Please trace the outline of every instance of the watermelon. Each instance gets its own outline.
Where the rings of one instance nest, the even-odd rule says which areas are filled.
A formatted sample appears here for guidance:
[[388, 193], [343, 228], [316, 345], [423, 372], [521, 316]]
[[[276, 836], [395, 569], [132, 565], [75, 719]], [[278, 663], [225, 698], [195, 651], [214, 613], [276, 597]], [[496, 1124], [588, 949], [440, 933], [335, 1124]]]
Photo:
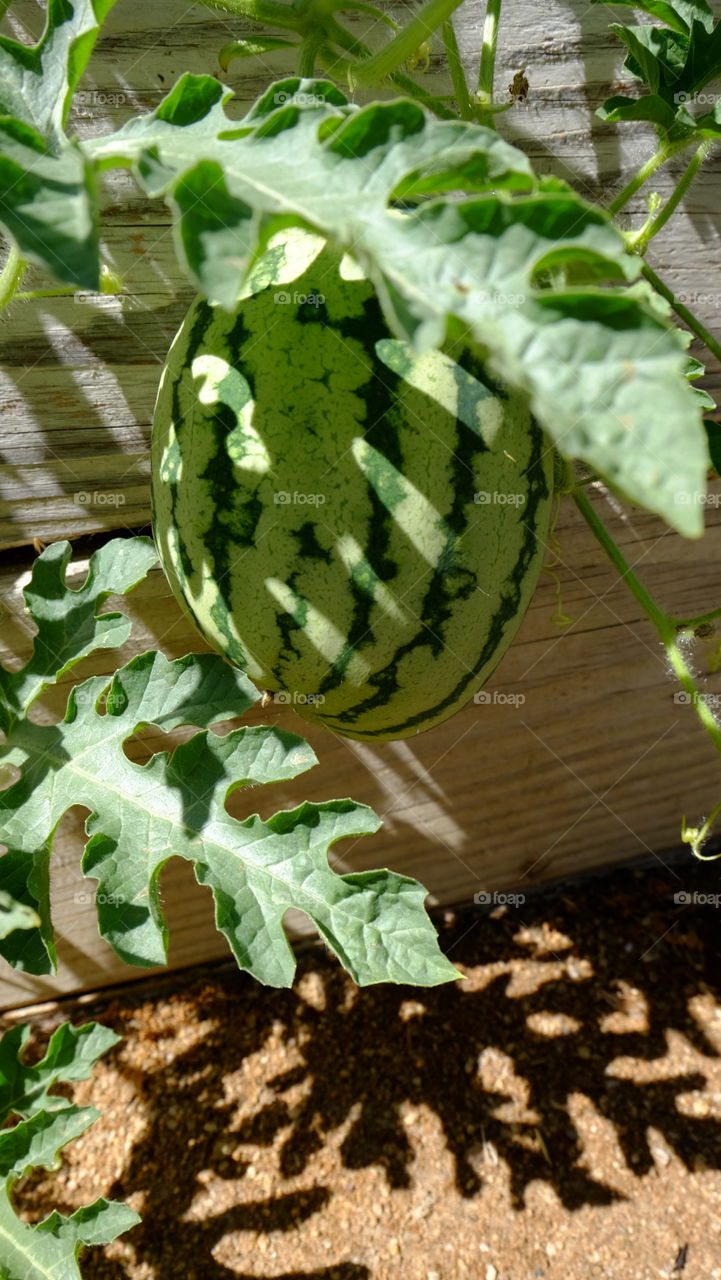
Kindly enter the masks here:
[[388, 330], [374, 289], [352, 256], [317, 236], [296, 228], [274, 237], [257, 263], [237, 309], [230, 314], [199, 299], [191, 306], [170, 350], [157, 396], [152, 443], [153, 520], [158, 552], [175, 594], [212, 647], [305, 718], [351, 738], [377, 741], [404, 738], [436, 726], [465, 705], [489, 678], [519, 627], [539, 576], [549, 530], [553, 492], [553, 451], [522, 397], [494, 384], [470, 346], [416, 353]]

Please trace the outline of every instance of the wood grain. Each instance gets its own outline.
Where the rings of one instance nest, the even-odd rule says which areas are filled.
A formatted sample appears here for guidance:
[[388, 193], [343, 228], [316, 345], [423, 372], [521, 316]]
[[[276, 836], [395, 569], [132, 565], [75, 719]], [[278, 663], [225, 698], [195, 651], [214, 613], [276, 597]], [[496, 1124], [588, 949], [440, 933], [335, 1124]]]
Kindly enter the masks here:
[[[486, 691], [489, 701], [470, 705], [443, 726], [404, 742], [370, 745], [347, 741], [302, 721], [288, 706], [254, 707], [246, 722], [278, 724], [307, 738], [320, 760], [316, 768], [292, 782], [234, 794], [228, 808], [239, 818], [257, 810], [263, 817], [303, 801], [349, 796], [374, 808], [384, 821], [377, 835], [336, 845], [330, 862], [339, 871], [387, 866], [422, 880], [433, 902], [453, 903], [485, 891], [513, 889], [641, 855], [658, 856], [678, 846], [681, 817], [707, 814], [718, 798], [718, 762], [690, 707], [679, 704], [656, 635], [570, 503], [565, 503], [557, 525], [558, 565], [542, 580], [520, 632]], [[62, 962], [57, 976], [39, 979], [1, 967], [0, 1004], [8, 1006], [127, 980], [133, 972], [98, 939], [92, 895], [94, 884], [80, 875], [84, 812], [74, 810], [60, 824], [52, 862], [52, 900]], [[695, 543], [676, 537], [652, 516], [634, 510], [621, 518], [596, 494], [613, 534], [653, 595], [677, 616], [694, 616], [717, 603], [715, 575], [709, 572], [709, 542], [717, 546], [721, 532], [719, 509], [711, 507], [709, 539]], [[134, 620], [133, 636], [123, 649], [92, 654], [40, 702], [43, 717], [60, 718], [71, 683], [92, 674], [109, 673], [136, 653], [158, 646], [170, 657], [206, 648], [176, 605], [160, 572], [124, 599], [110, 598], [104, 608], [122, 607]], [[191, 868], [175, 858], [163, 872], [163, 889], [171, 931], [170, 965], [182, 966], [226, 954], [226, 942], [214, 930], [210, 894], [194, 882]], [[0, 577], [4, 662], [19, 667], [32, 649], [32, 628], [22, 610], [21, 589], [30, 564], [15, 552], [4, 554]], [[192, 730], [169, 737], [146, 734], [125, 749], [139, 763]], [[571, 625], [557, 624], [556, 584]], [[711, 638], [698, 649], [701, 669], [718, 641]], [[70, 583], [81, 583], [87, 562], [80, 561]], [[710, 676], [708, 690], [719, 691], [721, 676]], [[293, 929], [307, 929], [305, 917], [295, 915]]]

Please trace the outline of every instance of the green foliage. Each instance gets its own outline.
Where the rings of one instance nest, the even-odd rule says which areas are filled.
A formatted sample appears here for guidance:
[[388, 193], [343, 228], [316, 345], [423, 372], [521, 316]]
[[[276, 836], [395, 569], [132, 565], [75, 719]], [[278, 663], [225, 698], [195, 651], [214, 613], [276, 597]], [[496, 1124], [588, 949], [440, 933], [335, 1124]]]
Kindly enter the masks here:
[[692, 113], [693, 101], [709, 83], [721, 75], [721, 21], [714, 26], [712, 10], [705, 0], [641, 0], [592, 0], [593, 3], [624, 4], [643, 10], [667, 26], [648, 25], [635, 26], [612, 24], [611, 29], [628, 49], [624, 69], [643, 83], [650, 92], [637, 100], [619, 95], [608, 99], [597, 113], [610, 122], [644, 120], [655, 124], [661, 137], [669, 141], [704, 139], [721, 135], [721, 104], [716, 100], [710, 111]]
[[[202, 292], [228, 309], [235, 304], [251, 266], [275, 230], [292, 223], [311, 227], [354, 251], [376, 289], [390, 329], [422, 350], [441, 343], [449, 331], [473, 335], [494, 376], [528, 396], [532, 411], [564, 457], [582, 460], [624, 496], [659, 514], [685, 535], [699, 536], [708, 456], [699, 407], [683, 375], [683, 342], [669, 322], [623, 289], [641, 268], [607, 215], [555, 179], [538, 180], [522, 152], [504, 143], [495, 131], [469, 121], [435, 120], [408, 98], [355, 108], [330, 81], [287, 79], [272, 85], [237, 124], [223, 110], [231, 92], [212, 77], [184, 75], [154, 112], [132, 119], [110, 136], [70, 144], [61, 132], [70, 89], [76, 83], [106, 4], [84, 2], [73, 9], [51, 4], [44, 40], [32, 51], [8, 40], [0, 48], [9, 69], [7, 144], [0, 168], [10, 165], [0, 215], [22, 252], [67, 282], [96, 288], [99, 277], [96, 176], [111, 166], [129, 165], [148, 196], [164, 198], [175, 215], [179, 258]], [[31, 115], [23, 105], [29, 78], [52, 60], [55, 106], [43, 97]], [[707, 27], [695, 17], [689, 34], [666, 32], [676, 40], [686, 39], [693, 83], [701, 83], [711, 67], [693, 33]]]
[[298, 42], [279, 37], [267, 36], [255, 36], [237, 39], [230, 42], [222, 48], [218, 56], [218, 63], [225, 73], [234, 59], [252, 57], [284, 49], [296, 47]]
[[0, 722], [6, 734], [4, 758], [21, 770], [19, 780], [0, 794], [1, 831], [8, 850], [0, 860], [3, 890], [38, 915], [39, 925], [12, 931], [0, 940], [0, 951], [14, 966], [35, 973], [48, 972], [56, 960], [49, 897], [49, 867], [54, 829], [67, 809], [79, 803], [90, 810], [83, 870], [99, 882], [96, 898], [100, 933], [124, 960], [140, 965], [162, 964], [166, 957], [167, 930], [159, 900], [158, 881], [163, 864], [173, 855], [191, 860], [198, 881], [212, 887], [218, 928], [224, 933], [240, 967], [271, 986], [291, 985], [296, 965], [281, 922], [289, 907], [303, 909], [359, 985], [390, 980], [427, 985], [453, 980], [458, 973], [439, 951], [435, 932], [423, 908], [425, 889], [414, 880], [384, 870], [337, 876], [328, 866], [328, 847], [340, 838], [375, 831], [380, 824], [374, 812], [347, 799], [298, 806], [264, 821], [256, 814], [241, 822], [227, 815], [223, 804], [232, 790], [295, 777], [317, 761], [302, 738], [275, 728], [246, 727], [221, 736], [206, 731], [141, 766], [128, 760], [122, 746], [139, 728], [152, 725], [166, 732], [184, 724], [203, 728], [241, 714], [260, 697], [246, 676], [217, 657], [191, 655], [171, 663], [156, 651], [141, 655], [109, 677], [93, 677], [72, 688], [63, 721], [53, 725], [36, 724], [27, 714], [43, 689], [95, 648], [123, 643], [131, 627], [125, 615], [96, 613], [109, 594], [126, 592], [156, 562], [150, 541], [141, 538], [111, 541], [94, 555], [83, 587], [70, 591], [64, 579], [70, 552], [68, 543], [53, 543], [36, 562], [25, 600], [38, 631], [31, 660], [17, 673], [0, 669]]
[[26, 929], [36, 927], [40, 922], [38, 915], [33, 909], [17, 901], [5, 891], [0, 891], [0, 938], [4, 938], [16, 929]]
[[[565, 457], [582, 459], [623, 494], [660, 514], [683, 533], [695, 535], [702, 529], [698, 499], [679, 504], [678, 491], [704, 492], [707, 455], [700, 414], [683, 374], [685, 343], [664, 318], [620, 287], [641, 269], [607, 216], [557, 180], [536, 180], [526, 157], [487, 128], [468, 122], [433, 121], [416, 103], [400, 100], [354, 108], [329, 81], [288, 80], [273, 85], [233, 128], [222, 109], [229, 92], [212, 78], [184, 76], [156, 111], [84, 147], [100, 167], [126, 163], [149, 196], [164, 196], [178, 219], [178, 239], [186, 268], [205, 294], [230, 308], [248, 269], [273, 233], [294, 218], [352, 249], [373, 282], [392, 331], [421, 349], [442, 343], [451, 315], [460, 332], [473, 334], [496, 376], [529, 395], [532, 411]], [[402, 214], [391, 201], [418, 202]], [[475, 194], [460, 203], [453, 193], [460, 189]]]
[[[717, 457], [716, 435], [702, 423], [710, 399], [690, 385], [699, 370], [686, 356], [687, 340], [638, 278], [644, 247], [670, 216], [721, 129], [720, 104], [695, 116], [703, 91], [721, 72], [721, 31], [706, 0], [619, 0], [653, 18], [654, 24], [612, 27], [626, 49], [626, 69], [648, 90], [641, 96], [611, 98], [599, 112], [608, 121], [652, 121], [660, 134], [660, 149], [613, 203], [615, 213], [669, 156], [693, 142], [702, 144], [673, 196], [634, 237], [622, 235], [608, 212], [581, 199], [565, 182], [537, 177], [525, 155], [476, 120], [493, 120], [493, 75], [499, 2], [489, 8], [478, 94], [470, 93], [457, 55], [451, 70], [463, 121], [398, 70], [413, 49], [420, 14], [375, 56], [334, 21], [333, 6], [323, 6], [321, 43], [308, 6], [263, 2], [261, 17], [293, 37], [253, 35], [225, 46], [222, 62], [299, 42], [302, 72], [320, 64], [360, 85], [387, 79], [410, 96], [357, 108], [331, 81], [295, 77], [270, 85], [240, 122], [225, 114], [230, 91], [210, 76], [183, 76], [155, 111], [132, 119], [110, 136], [80, 141], [65, 131], [70, 103], [112, 0], [48, 0], [45, 34], [34, 48], [0, 36], [0, 222], [14, 247], [0, 281], [0, 309], [17, 288], [27, 258], [73, 287], [99, 287], [99, 179], [110, 167], [129, 167], [143, 191], [172, 210], [179, 260], [204, 295], [230, 310], [273, 234], [293, 225], [307, 226], [353, 252], [374, 286], [390, 329], [421, 351], [452, 339], [470, 343], [492, 374], [522, 396], [564, 460], [581, 460], [623, 496], [657, 513], [684, 535], [700, 535], [709, 452]], [[377, 829], [376, 815], [346, 799], [237, 823], [223, 808], [234, 788], [294, 777], [315, 762], [303, 739], [269, 729], [241, 729], [220, 738], [210, 726], [249, 707], [258, 695], [245, 679], [216, 658], [140, 656], [109, 678], [77, 684], [60, 725], [38, 725], [27, 714], [46, 686], [93, 649], [123, 643], [130, 626], [123, 614], [97, 614], [108, 593], [127, 591], [154, 563], [151, 545], [138, 538], [102, 549], [79, 593], [64, 584], [69, 548], [59, 543], [39, 559], [26, 599], [39, 629], [32, 658], [20, 673], [0, 669], [0, 727], [5, 732], [4, 757], [21, 775], [0, 797], [7, 852], [0, 860], [0, 953], [31, 972], [47, 972], [55, 958], [49, 896], [49, 866], [54, 828], [69, 806], [82, 803], [91, 811], [83, 869], [97, 880], [100, 931], [126, 960], [146, 964], [165, 959], [166, 928], [158, 898], [158, 876], [170, 855], [186, 857], [214, 894], [217, 920], [241, 966], [268, 983], [289, 984], [294, 965], [281, 923], [287, 907], [302, 908], [357, 981], [444, 982], [455, 977], [422, 910], [423, 887], [386, 871], [339, 877], [328, 869], [327, 850], [335, 839]], [[200, 731], [187, 743], [138, 767], [126, 758], [123, 743], [147, 723], [165, 729], [188, 723]], [[622, 574], [656, 625], [687, 693], [693, 681], [671, 643], [671, 621], [655, 607], [626, 566]], [[583, 514], [617, 564], [616, 552], [576, 493]], [[682, 314], [717, 355], [721, 348], [685, 308]], [[445, 26], [456, 0], [432, 8]], [[68, 1229], [60, 1221], [42, 1229], [61, 1240]], [[721, 730], [705, 725], [721, 749]]]
[[121, 1039], [108, 1029], [91, 1022], [77, 1029], [66, 1022], [54, 1032], [43, 1060], [32, 1066], [26, 1065], [22, 1057], [30, 1027], [18, 1024], [0, 1038], [0, 1125], [17, 1116], [17, 1123], [0, 1131], [0, 1276], [5, 1280], [80, 1280], [78, 1257], [82, 1247], [110, 1242], [141, 1220], [126, 1204], [99, 1199], [68, 1217], [55, 1211], [35, 1226], [24, 1223], [15, 1214], [11, 1199], [13, 1185], [34, 1168], [56, 1168], [61, 1149], [88, 1128], [100, 1115], [94, 1107], [77, 1107], [61, 1095], [50, 1094], [50, 1089], [59, 1083], [86, 1079], [99, 1058]]
[[67, 137], [64, 129], [73, 93], [85, 69], [101, 25], [116, 0], [49, 0], [45, 30], [38, 44], [30, 48], [0, 35], [0, 217], [24, 256], [47, 266], [61, 280], [94, 290], [99, 284], [99, 236], [97, 204], [92, 168], [76, 144]]

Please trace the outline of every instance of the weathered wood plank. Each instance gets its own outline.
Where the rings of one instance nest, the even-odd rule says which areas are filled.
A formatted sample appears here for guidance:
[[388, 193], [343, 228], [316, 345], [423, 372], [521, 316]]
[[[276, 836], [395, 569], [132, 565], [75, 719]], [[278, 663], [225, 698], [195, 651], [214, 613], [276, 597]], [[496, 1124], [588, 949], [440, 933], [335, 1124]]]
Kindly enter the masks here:
[[[422, 880], [436, 903], [463, 901], [477, 892], [509, 889], [652, 852], [659, 856], [679, 844], [680, 816], [707, 813], [718, 798], [718, 762], [691, 709], [674, 701], [675, 688], [654, 632], [569, 501], [563, 505], [556, 531], [561, 556], [556, 571], [564, 611], [574, 620], [565, 630], [556, 623], [555, 581], [545, 574], [519, 634], [487, 690], [489, 701], [471, 705], [443, 726], [404, 742], [368, 745], [337, 738], [299, 719], [288, 706], [254, 707], [246, 722], [278, 724], [309, 739], [319, 759], [318, 767], [292, 782], [232, 796], [228, 809], [240, 818], [258, 810], [265, 816], [303, 801], [348, 796], [372, 806], [385, 821], [377, 835], [337, 846], [330, 861], [341, 871], [386, 865]], [[0, 1007], [126, 980], [133, 974], [97, 937], [91, 882], [79, 875], [83, 814], [75, 810], [62, 822], [53, 855], [52, 892], [62, 963], [56, 977], [37, 979], [1, 967]], [[596, 494], [612, 532], [654, 596], [679, 616], [694, 616], [718, 603], [705, 545], [672, 536], [658, 520], [638, 511], [619, 519]], [[157, 646], [171, 657], [206, 648], [175, 604], [159, 570], [126, 600], [109, 599], [105, 608], [122, 607], [134, 618], [134, 633], [123, 650], [94, 654], [42, 700], [43, 716], [60, 717], [71, 682], [92, 674], [109, 673], [136, 653]], [[194, 883], [190, 869], [173, 859], [162, 876], [171, 929], [170, 965], [186, 965], [225, 954], [225, 942], [214, 930], [210, 897]], [[4, 661], [18, 666], [30, 652], [32, 630], [22, 610], [19, 589], [27, 570], [17, 552], [3, 556], [0, 575]], [[168, 739], [147, 734], [129, 747], [130, 757], [142, 763], [150, 750], [167, 749]], [[719, 508], [708, 509], [714, 540], [721, 526]], [[701, 668], [716, 639], [708, 641], [697, 657]], [[721, 674], [709, 677], [709, 691], [721, 691]], [[296, 916], [293, 928], [308, 928], [304, 917]]]

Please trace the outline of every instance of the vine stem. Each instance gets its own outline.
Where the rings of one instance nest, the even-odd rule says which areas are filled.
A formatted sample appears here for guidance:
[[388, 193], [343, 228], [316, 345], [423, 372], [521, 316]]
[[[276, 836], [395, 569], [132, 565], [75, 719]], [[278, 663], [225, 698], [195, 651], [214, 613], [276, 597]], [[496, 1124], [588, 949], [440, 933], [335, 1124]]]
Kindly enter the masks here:
[[653, 623], [664, 641], [674, 632], [675, 628], [672, 620], [659, 608], [633, 573], [622, 553], [584, 493], [574, 489], [571, 494], [576, 504], [587, 523], [636, 599]]
[[717, 751], [721, 754], [721, 729], [711, 713], [678, 645], [677, 634], [678, 622], [658, 607], [635, 575], [615, 542], [584, 493], [574, 490], [572, 494], [577, 507], [623, 580], [656, 629], [665, 648], [668, 660], [683, 689], [687, 693], [701, 723], [711, 738]]
[[668, 301], [672, 308], [678, 316], [700, 340], [704, 342], [708, 349], [721, 362], [721, 344], [694, 314], [682, 303], [677, 300], [673, 292], [645, 261], [641, 272], [647, 280], [651, 283], [658, 293]]
[[714, 808], [699, 830], [689, 830], [686, 825], [684, 816], [682, 831], [682, 838], [692, 846], [695, 856], [704, 861], [716, 861], [720, 855], [717, 853], [709, 855], [705, 855], [700, 852], [700, 848], [711, 833], [711, 829], [716, 818], [721, 811], [721, 801]]
[[681, 150], [689, 145], [686, 140], [673, 144], [663, 144], [644, 164], [608, 207], [608, 212], [614, 215], [621, 211], [634, 195], [649, 179], [655, 171]]
[[352, 68], [353, 86], [366, 87], [385, 79], [399, 68], [429, 36], [435, 29], [443, 25], [462, 0], [429, 0], [406, 27], [402, 28], [390, 42], [378, 52]]
[[465, 74], [460, 56], [455, 29], [450, 18], [443, 24], [442, 32], [448, 64], [459, 114], [462, 120], [472, 120], [475, 114], [471, 101]]
[[[326, 42], [333, 41], [353, 57], [360, 59], [366, 71], [374, 59], [367, 45], [353, 37], [334, 17], [334, 11], [340, 7], [336, 0], [328, 0], [323, 14], [322, 35], [324, 42], [315, 51], [324, 68], [331, 74], [344, 73], [349, 82], [361, 83], [356, 77], [359, 69], [355, 63], [336, 55]], [[273, 0], [199, 0], [207, 7], [216, 9], [263, 24], [268, 23], [303, 36], [310, 28], [307, 5], [302, 9]], [[392, 67], [387, 77], [403, 92], [417, 100], [442, 119], [458, 119], [457, 113], [444, 105], [441, 100], [426, 93], [416, 81]], [[411, 55], [427, 35], [427, 10], [422, 10], [413, 21], [421, 27], [421, 38], [416, 35], [409, 51]], [[434, 19], [437, 27], [462, 0], [443, 0], [442, 13]], [[409, 54], [402, 54], [397, 59], [398, 66]], [[393, 40], [383, 53], [396, 46]], [[396, 59], [394, 54], [391, 60], [395, 66]]]
[[637, 233], [628, 237], [627, 242], [630, 250], [639, 254], [644, 254], [650, 240], [662, 229], [682, 200], [711, 149], [715, 139], [706, 139], [697, 149], [673, 192], [661, 210]]
[[273, 0], [200, 0], [207, 7], [223, 11], [238, 17], [245, 18], [257, 23], [269, 23], [297, 33], [302, 32], [302, 21], [292, 6]]
[[399, 24], [388, 15], [384, 13], [373, 5], [362, 0], [348, 0], [348, 3], [337, 3], [333, 0], [329, 12], [331, 12], [336, 9], [341, 9], [345, 12], [352, 11], [364, 12], [382, 22], [395, 32], [399, 30]]
[[[418, 101], [442, 119], [458, 119], [457, 113], [443, 103], [440, 98], [429, 95], [421, 85], [404, 73], [397, 71], [390, 75], [390, 81], [404, 93]], [[364, 43], [356, 39], [331, 16], [325, 21], [326, 36], [355, 57], [370, 58], [370, 51]], [[319, 60], [329, 74], [348, 80], [355, 65], [350, 61], [336, 54], [329, 45], [322, 45], [319, 50]]]
[[12, 246], [9, 251], [8, 255], [0, 276], [0, 313], [5, 309], [16, 294], [28, 263], [22, 258], [16, 247]]
[[313, 78], [318, 50], [323, 40], [323, 35], [321, 31], [320, 35], [307, 35], [301, 44], [298, 57], [296, 72], [300, 78]]
[[721, 607], [690, 619], [675, 620], [675, 626], [677, 630], [686, 629], [695, 629], [703, 624], [708, 623], [716, 619], [721, 618]]
[[493, 102], [496, 52], [502, 0], [487, 0], [486, 14], [484, 22], [480, 63], [477, 99], [481, 108], [490, 108]]
[[[458, 115], [439, 98], [430, 96], [414, 80], [398, 72], [392, 74], [389, 78], [403, 93], [417, 101], [441, 119], [458, 120]], [[327, 73], [340, 79], [347, 78], [356, 64], [337, 54], [328, 46], [320, 45], [317, 55], [322, 66]]]

